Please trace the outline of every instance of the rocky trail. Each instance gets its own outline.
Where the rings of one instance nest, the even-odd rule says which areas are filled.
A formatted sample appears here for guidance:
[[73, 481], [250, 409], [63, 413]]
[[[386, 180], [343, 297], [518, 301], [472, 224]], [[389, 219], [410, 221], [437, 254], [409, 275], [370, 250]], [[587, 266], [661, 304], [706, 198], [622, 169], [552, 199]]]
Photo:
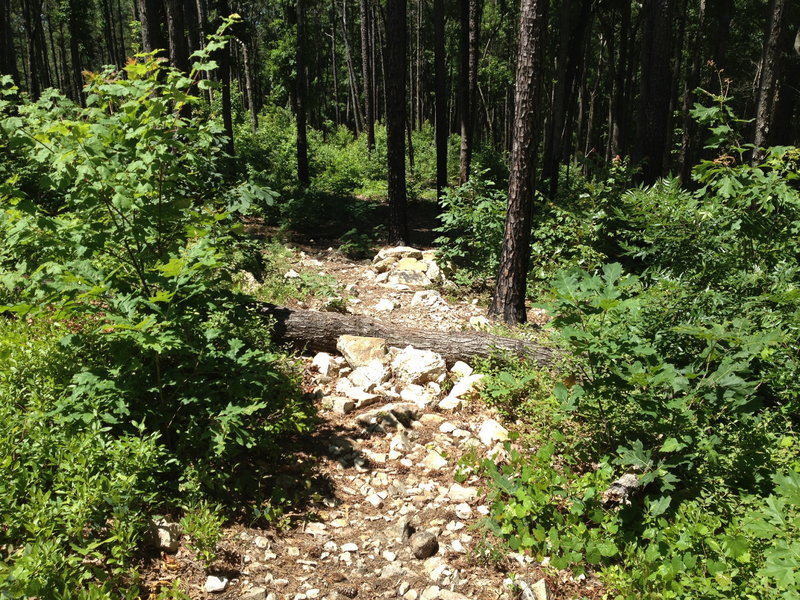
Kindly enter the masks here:
[[[345, 336], [338, 341], [339, 355], [321, 353], [306, 358], [305, 387], [318, 404], [321, 425], [301, 443], [306, 452], [301, 459], [313, 464], [317, 480], [325, 482], [288, 529], [259, 530], [237, 526], [227, 529], [221, 546], [223, 558], [206, 573], [169, 525], [160, 530], [164, 550], [152, 564], [147, 576], [153, 582], [180, 581], [191, 598], [273, 600], [402, 598], [406, 600], [540, 600], [565, 597], [597, 595], [592, 583], [546, 572], [530, 557], [512, 553], [501, 558], [485, 553], [485, 533], [475, 524], [489, 513], [483, 481], [458, 460], [465, 456], [503, 461], [508, 431], [485, 405], [473, 401], [482, 376], [465, 363], [447, 365], [436, 353], [408, 348], [389, 348], [382, 339]], [[292, 278], [304, 269], [335, 276], [342, 287], [345, 310], [397, 323], [443, 330], [484, 327], [484, 309], [475, 301], [449, 302], [430, 286], [444, 279], [432, 253], [408, 248], [384, 249], [372, 262], [354, 263], [335, 251], [300, 252], [297, 265], [284, 276]], [[302, 308], [326, 308], [324, 299], [315, 304], [297, 303]]]

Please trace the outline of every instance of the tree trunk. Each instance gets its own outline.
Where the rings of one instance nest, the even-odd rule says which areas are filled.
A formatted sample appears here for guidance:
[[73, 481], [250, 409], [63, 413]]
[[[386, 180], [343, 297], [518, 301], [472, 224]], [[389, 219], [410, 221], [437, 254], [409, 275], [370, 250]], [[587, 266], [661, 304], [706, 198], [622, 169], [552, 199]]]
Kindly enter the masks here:
[[19, 85], [19, 74], [17, 66], [17, 58], [12, 36], [11, 17], [11, 4], [10, 0], [4, 0], [0, 5], [0, 73], [11, 75], [16, 85]]
[[406, 115], [406, 59], [407, 37], [406, 0], [386, 0], [386, 25], [385, 74], [388, 184], [389, 206], [389, 220], [388, 235], [390, 244], [401, 244], [406, 242], [408, 234], [407, 227], [405, 152], [404, 142]]
[[357, 136], [363, 129], [363, 123], [364, 119], [361, 113], [361, 105], [355, 69], [353, 63], [348, 36], [348, 31], [347, 14], [346, 10], [347, 6], [346, 0], [342, 1], [342, 23], [343, 25], [342, 34], [345, 50], [345, 57], [348, 69], [351, 104], [353, 108], [355, 129]]
[[441, 198], [448, 182], [447, 169], [447, 156], [448, 128], [446, 75], [445, 54], [445, 23], [444, 0], [434, 0], [433, 7], [434, 42], [435, 96], [435, 129], [436, 151], [436, 171], [437, 199]]
[[514, 128], [510, 163], [508, 207], [498, 276], [494, 295], [489, 311], [490, 315], [502, 318], [507, 324], [524, 323], [527, 319], [525, 304], [526, 280], [530, 256], [530, 230], [533, 194], [533, 182], [536, 144], [535, 131], [542, 57], [542, 40], [546, 9], [545, 0], [522, 0], [520, 11], [520, 29], [516, 76]]
[[302, 187], [307, 187], [310, 183], [308, 156], [306, 116], [306, 71], [305, 48], [306, 44], [305, 21], [305, 9], [304, 0], [296, 0], [296, 24], [297, 28], [296, 45], [296, 63], [295, 100], [297, 135], [296, 147], [298, 180]]
[[469, 179], [472, 158], [476, 100], [477, 96], [477, 77], [481, 12], [482, 6], [480, 0], [461, 0], [460, 76], [459, 81], [460, 107], [461, 143], [460, 152], [460, 170], [459, 179], [462, 184]]
[[137, 0], [140, 23], [141, 23], [142, 51], [148, 53], [158, 49], [165, 49], [165, 45], [162, 37], [160, 24], [162, 23], [160, 7], [162, 5], [154, 0]]
[[755, 148], [752, 157], [752, 162], [754, 166], [760, 163], [765, 155], [764, 149], [770, 144], [770, 130], [773, 118], [779, 78], [779, 43], [781, 36], [782, 24], [785, 5], [785, 0], [771, 0], [770, 7], [770, 15], [763, 46], [757, 92], [754, 144]]
[[669, 141], [669, 113], [671, 90], [670, 48], [671, 44], [672, 6], [671, 0], [645, 0], [643, 7], [643, 27], [641, 57], [641, 84], [639, 110], [639, 147], [638, 158], [642, 163], [642, 176], [644, 184], [650, 184], [663, 175], [663, 159], [665, 148]]
[[360, 0], [361, 20], [360, 26], [361, 44], [361, 56], [364, 96], [365, 118], [364, 126], [366, 130], [368, 151], [373, 152], [375, 145], [375, 135], [374, 124], [375, 120], [373, 80], [374, 70], [372, 63], [372, 52], [370, 31], [371, 27], [371, 8], [368, 0]]
[[165, 5], [166, 13], [170, 60], [171, 65], [182, 72], [188, 72], [189, 68], [188, 49], [185, 33], [185, 20], [182, 0], [166, 0]]
[[68, 6], [69, 15], [68, 18], [68, 24], [70, 40], [70, 47], [71, 67], [70, 71], [72, 86], [74, 93], [73, 99], [79, 104], [83, 105], [83, 93], [82, 95], [83, 81], [79, 44], [79, 40], [81, 37], [81, 29], [83, 24], [82, 13], [80, 7], [82, 3], [80, 0], [70, 0]]
[[682, 118], [682, 136], [679, 160], [680, 178], [684, 186], [691, 181], [691, 171], [697, 159], [697, 123], [691, 116], [690, 112], [695, 100], [694, 90], [700, 85], [700, 79], [701, 43], [706, 26], [705, 20], [706, 10], [706, 0], [700, 0], [696, 34], [692, 41], [690, 51], [690, 61], [688, 65], [683, 94], [683, 101], [681, 110]]
[[530, 359], [542, 365], [550, 364], [553, 351], [530, 341], [502, 337], [476, 331], [445, 332], [426, 329], [394, 328], [362, 315], [350, 315], [294, 309], [262, 303], [257, 306], [257, 310], [274, 323], [273, 335], [276, 341], [314, 352], [337, 352], [336, 345], [340, 335], [349, 335], [384, 338], [390, 346], [403, 347], [410, 345], [421, 350], [431, 350], [441, 354], [449, 365], [460, 360], [471, 363], [475, 358], [489, 358], [498, 355], [498, 350]]
[[336, 5], [335, 0], [331, 0], [330, 13], [331, 17], [331, 62], [333, 90], [333, 100], [335, 120], [335, 125], [338, 127], [341, 123], [339, 100], [338, 69], [337, 65], [336, 42], [337, 35], [336, 32]]

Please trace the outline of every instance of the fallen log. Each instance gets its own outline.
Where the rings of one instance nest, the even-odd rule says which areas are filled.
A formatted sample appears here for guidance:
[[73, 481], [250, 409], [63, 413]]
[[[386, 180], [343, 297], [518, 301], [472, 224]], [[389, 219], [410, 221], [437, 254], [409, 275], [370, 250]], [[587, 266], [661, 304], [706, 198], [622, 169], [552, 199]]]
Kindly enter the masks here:
[[550, 364], [553, 351], [529, 341], [504, 337], [476, 331], [441, 331], [429, 329], [403, 328], [392, 327], [366, 316], [296, 309], [261, 302], [258, 307], [260, 314], [274, 321], [273, 336], [276, 342], [289, 344], [296, 348], [317, 352], [337, 353], [336, 344], [340, 335], [349, 335], [384, 338], [390, 346], [404, 347], [410, 345], [419, 349], [436, 351], [450, 365], [459, 360], [467, 362], [477, 357], [486, 358], [505, 352], [532, 360], [541, 365]]

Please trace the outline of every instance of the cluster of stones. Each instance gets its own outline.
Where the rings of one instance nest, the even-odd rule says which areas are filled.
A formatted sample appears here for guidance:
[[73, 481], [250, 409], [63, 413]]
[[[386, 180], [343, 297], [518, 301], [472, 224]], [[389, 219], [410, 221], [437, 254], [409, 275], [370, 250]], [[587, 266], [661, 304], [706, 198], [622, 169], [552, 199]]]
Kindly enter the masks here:
[[[474, 373], [470, 366], [462, 362], [456, 362], [448, 372], [443, 356], [431, 351], [414, 349], [411, 345], [404, 348], [389, 348], [384, 339], [341, 335], [336, 346], [343, 356], [335, 356], [325, 353], [316, 354], [312, 362], [312, 370], [316, 371], [318, 385], [317, 392], [323, 396], [322, 407], [339, 414], [345, 414], [383, 402], [379, 409], [359, 414], [357, 421], [376, 430], [387, 427], [394, 429], [398, 420], [407, 427], [415, 414], [435, 408], [446, 411], [457, 411], [463, 408], [464, 402], [474, 396], [479, 388], [483, 375]], [[446, 380], [454, 382], [448, 394], [443, 394], [443, 385]]]
[[[401, 598], [405, 600], [478, 600], [482, 598], [540, 600], [547, 598], [543, 580], [529, 586], [522, 575], [508, 581], [468, 567], [465, 558], [478, 540], [470, 525], [490, 512], [479, 488], [481, 481], [468, 467], [458, 467], [457, 460], [465, 451], [501, 459], [508, 433], [497, 420], [485, 417], [475, 422], [461, 409], [481, 385], [482, 376], [462, 362], [448, 368], [440, 355], [411, 347], [390, 348], [384, 339], [342, 336], [336, 344], [342, 356], [318, 353], [309, 366], [324, 408], [350, 434], [335, 438], [321, 452], [332, 457], [336, 495], [324, 499], [317, 521], [306, 523], [298, 537], [272, 540], [259, 535], [252, 539], [254, 550], [242, 575], [243, 598], [263, 600], [340, 600], [346, 598]], [[270, 562], [294, 563], [297, 576], [291, 581], [270, 575]], [[537, 572], [532, 558], [516, 554], [520, 574]]]
[[424, 251], [409, 247], [401, 246], [380, 250], [373, 260], [372, 267], [377, 274], [376, 283], [385, 283], [403, 286], [416, 287], [426, 287], [436, 283], [444, 283], [445, 277], [435, 259], [435, 251]]

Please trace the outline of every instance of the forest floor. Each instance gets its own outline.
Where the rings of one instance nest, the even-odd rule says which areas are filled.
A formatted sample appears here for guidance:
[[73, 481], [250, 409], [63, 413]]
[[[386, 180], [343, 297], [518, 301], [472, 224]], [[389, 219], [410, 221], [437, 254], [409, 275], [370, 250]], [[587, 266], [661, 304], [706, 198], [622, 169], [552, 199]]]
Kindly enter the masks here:
[[[225, 528], [219, 560], [207, 571], [183, 542], [177, 553], [153, 557], [143, 568], [145, 581], [152, 589], [177, 579], [190, 598], [271, 600], [403, 598], [407, 600], [499, 600], [583, 597], [599, 598], [603, 591], [598, 581], [547, 569], [528, 556], [498, 551], [477, 523], [488, 513], [484, 481], [458, 461], [466, 455], [472, 463], [485, 456], [503, 460], [502, 431], [492, 429], [500, 417], [474, 397], [455, 410], [445, 410], [437, 405], [450, 385], [407, 386], [393, 379], [379, 385], [370, 404], [344, 412], [336, 397], [346, 397], [350, 382], [342, 382], [351, 371], [341, 357], [330, 357], [331, 370], [325, 373], [306, 355], [304, 388], [316, 404], [320, 423], [313, 431], [297, 440], [296, 463], [278, 466], [288, 480], [308, 482], [306, 502], [293, 513], [291, 508], [279, 527], [256, 529], [237, 524]], [[447, 331], [470, 328], [470, 319], [485, 315], [485, 305], [477, 299], [449, 299], [434, 291], [418, 294], [424, 288], [378, 281], [378, 274], [371, 260], [352, 261], [320, 240], [296, 239], [293, 269], [335, 277], [344, 291], [348, 313], [366, 314], [390, 324]], [[292, 303], [305, 308], [320, 309], [325, 299]], [[217, 582], [224, 590], [207, 592], [207, 586]], [[546, 584], [549, 596], [540, 595]]]

